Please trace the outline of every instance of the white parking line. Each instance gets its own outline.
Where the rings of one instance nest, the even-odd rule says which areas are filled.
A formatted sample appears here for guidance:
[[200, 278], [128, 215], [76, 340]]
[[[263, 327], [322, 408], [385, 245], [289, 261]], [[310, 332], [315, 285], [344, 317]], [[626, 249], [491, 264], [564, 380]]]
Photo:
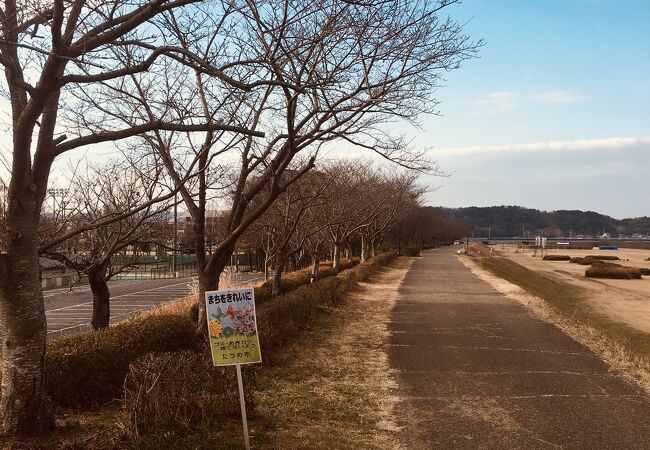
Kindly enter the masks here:
[[[191, 280], [177, 283], [116, 296], [111, 298], [111, 312], [117, 313], [110, 316], [111, 320], [138, 313], [187, 294]], [[68, 330], [84, 328], [90, 328], [89, 321], [92, 315], [92, 301], [53, 309], [46, 311], [48, 323], [48, 334], [63, 333]], [[229, 283], [230, 287], [259, 282], [263, 280], [262, 275], [233, 283]], [[118, 285], [136, 284], [136, 282], [125, 282]], [[55, 328], [58, 323], [62, 325], [68, 325], [61, 328]], [[138, 285], [149, 280], [137, 282]], [[150, 301], [155, 297], [157, 301]], [[67, 288], [64, 292], [70, 292]]]
[[[57, 308], [46, 311], [46, 314], [51, 312], [56, 311], [64, 310], [73, 308], [88, 305], [92, 305], [92, 302], [85, 302], [80, 304], [65, 306], [66, 307]], [[143, 291], [139, 291], [139, 292], [119, 295], [111, 298], [111, 300], [118, 298], [132, 296], [140, 292], [144, 292], [152, 291], [162, 289], [159, 287]], [[186, 281], [187, 282], [183, 282], [170, 285], [169, 286], [189, 285], [191, 283]]]
[[[191, 281], [182, 282], [160, 287], [153, 288], [138, 292], [119, 295], [111, 298], [111, 310], [119, 314], [111, 315], [110, 319], [131, 315], [186, 294]], [[63, 334], [63, 332], [77, 328], [88, 327], [88, 322], [92, 315], [92, 301], [53, 309], [46, 311], [48, 326], [47, 334], [52, 334], [56, 333]], [[154, 296], [158, 297], [159, 301], [150, 301]], [[70, 326], [57, 327], [59, 323]], [[140, 297], [144, 301], [137, 301]], [[138, 303], [132, 303], [135, 299]]]
[[[43, 297], [47, 298], [60, 295], [65, 294], [73, 293], [78, 294], [86, 293], [92, 291], [88, 285], [74, 287], [71, 289], [66, 287], [64, 288], [58, 288], [47, 290], [43, 292]], [[113, 282], [108, 284], [109, 289], [115, 287], [127, 285], [131, 285], [131, 286], [147, 282], [152, 280], [142, 280], [144, 281], [124, 282]]]

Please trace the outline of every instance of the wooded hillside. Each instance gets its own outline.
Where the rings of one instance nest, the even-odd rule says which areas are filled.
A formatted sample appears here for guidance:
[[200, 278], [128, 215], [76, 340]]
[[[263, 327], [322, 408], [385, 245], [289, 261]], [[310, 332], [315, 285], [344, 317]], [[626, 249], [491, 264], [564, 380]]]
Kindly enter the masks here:
[[607, 232], [612, 238], [621, 235], [628, 237], [646, 236], [650, 235], [650, 217], [629, 218], [620, 220], [592, 211], [568, 210], [544, 211], [517, 206], [494, 206], [488, 207], [448, 208], [440, 207], [432, 208], [441, 216], [459, 221], [466, 225], [475, 236], [488, 236], [488, 232], [492, 237], [510, 237], [543, 235], [550, 237], [573, 236], [597, 237]]

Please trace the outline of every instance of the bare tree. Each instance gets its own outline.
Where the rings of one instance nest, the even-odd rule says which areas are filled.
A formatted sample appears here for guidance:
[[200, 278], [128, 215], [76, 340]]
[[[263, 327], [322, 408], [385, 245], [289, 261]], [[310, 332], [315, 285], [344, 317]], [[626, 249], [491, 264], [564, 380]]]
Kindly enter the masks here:
[[348, 257], [351, 257], [351, 239], [358, 234], [359, 230], [370, 225], [380, 213], [376, 204], [368, 200], [374, 196], [372, 182], [375, 170], [369, 161], [354, 160], [352, 161], [343, 161], [330, 165], [327, 169], [329, 176], [333, 181], [330, 190], [334, 200], [329, 203], [327, 214], [330, 218], [330, 223], [328, 230], [333, 250], [333, 266], [335, 270], [339, 270], [340, 259], [343, 248], [347, 248]]
[[[108, 327], [110, 319], [110, 293], [107, 282], [114, 277], [138, 266], [138, 253], [132, 249], [146, 243], [165, 244], [160, 241], [165, 211], [169, 209], [169, 202], [151, 203], [160, 196], [159, 179], [160, 173], [137, 171], [131, 166], [117, 162], [110, 162], [100, 166], [91, 166], [75, 177], [73, 183], [75, 191], [69, 195], [72, 208], [58, 227], [58, 235], [63, 229], [68, 237], [76, 230], [84, 230], [55, 247], [46, 244], [56, 236], [48, 236], [47, 230], [41, 233], [46, 243], [41, 245], [42, 254], [62, 262], [87, 277], [93, 296], [93, 305], [91, 325], [96, 330]], [[92, 224], [104, 222], [102, 226], [96, 227]], [[75, 243], [73, 252], [70, 243], [72, 239]], [[148, 205], [143, 210], [138, 208], [143, 204]], [[108, 218], [120, 218], [112, 222]], [[129, 215], [129, 211], [138, 211]]]
[[277, 296], [280, 292], [280, 280], [290, 258], [294, 258], [302, 251], [309, 248], [314, 236], [323, 231], [327, 225], [326, 220], [322, 213], [325, 205], [331, 201], [327, 195], [331, 181], [322, 171], [313, 170], [285, 190], [274, 202], [261, 217], [256, 226], [261, 226], [262, 237], [266, 237], [265, 246], [266, 259], [275, 258], [275, 271], [272, 287], [272, 295]]
[[361, 238], [361, 262], [366, 261], [370, 257], [375, 256], [377, 250], [383, 239], [384, 234], [388, 232], [397, 221], [410, 210], [418, 206], [420, 198], [426, 190], [416, 184], [417, 174], [408, 173], [393, 175], [377, 171], [369, 181], [364, 205], [375, 213], [367, 224], [359, 229], [359, 234]]

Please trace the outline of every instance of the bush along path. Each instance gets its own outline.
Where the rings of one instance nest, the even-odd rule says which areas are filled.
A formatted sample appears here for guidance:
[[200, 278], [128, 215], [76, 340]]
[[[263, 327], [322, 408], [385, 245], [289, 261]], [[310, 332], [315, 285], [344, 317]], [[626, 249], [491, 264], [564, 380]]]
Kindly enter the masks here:
[[[46, 361], [51, 370], [48, 386], [58, 412], [58, 429], [53, 435], [20, 443], [11, 441], [2, 448], [115, 448], [239, 448], [241, 444], [238, 398], [234, 368], [213, 368], [208, 348], [196, 340], [193, 330], [195, 310], [187, 300], [171, 312], [140, 317], [100, 332], [79, 334], [55, 340], [48, 347]], [[265, 388], [278, 376], [292, 377], [286, 367], [301, 351], [304, 342], [340, 325], [336, 319], [347, 307], [346, 296], [371, 276], [394, 261], [395, 254], [382, 254], [362, 264], [348, 263], [350, 268], [336, 275], [323, 270], [328, 276], [312, 284], [299, 272], [289, 276], [285, 293], [273, 299], [265, 298], [264, 286], [255, 289], [263, 300], [257, 311], [264, 364], [244, 367], [245, 386], [254, 444], [256, 434], [272, 435], [278, 420], [270, 410], [258, 415], [256, 405], [273, 405]]]

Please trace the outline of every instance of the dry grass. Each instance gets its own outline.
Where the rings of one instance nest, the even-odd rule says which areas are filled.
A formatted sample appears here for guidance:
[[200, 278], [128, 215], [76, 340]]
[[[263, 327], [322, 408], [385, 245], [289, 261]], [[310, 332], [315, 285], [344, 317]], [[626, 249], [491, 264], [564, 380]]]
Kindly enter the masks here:
[[327, 314], [321, 317], [318, 326], [307, 332], [306, 338], [283, 349], [274, 366], [260, 377], [258, 384], [257, 420], [267, 423], [272, 422], [252, 443], [258, 448], [275, 449], [388, 448], [398, 448], [392, 412], [397, 400], [393, 393], [396, 385], [390, 371], [386, 352], [389, 334], [386, 324], [397, 294], [397, 289], [412, 260], [400, 259], [393, 267], [372, 278], [372, 283], [363, 283], [360, 289], [348, 295], [345, 303], [339, 308], [326, 310]]
[[484, 258], [478, 259], [460, 258], [463, 262], [478, 276], [501, 292], [519, 301], [529, 307], [542, 318], [556, 325], [573, 338], [601, 356], [608, 363], [628, 378], [635, 381], [650, 394], [650, 335], [635, 330], [623, 324], [611, 320], [593, 311], [585, 301], [586, 292], [578, 287], [532, 271], [506, 258]]
[[[164, 303], [154, 308], [144, 311], [139, 315], [143, 316], [168, 315], [179, 315], [183, 316], [191, 314], [191, 309], [197, 303], [199, 290], [196, 278], [190, 286], [190, 290], [187, 295], [178, 299]], [[261, 281], [253, 281], [246, 283], [239, 282], [234, 276], [224, 273], [219, 281], [220, 289], [255, 287], [260, 285]]]

